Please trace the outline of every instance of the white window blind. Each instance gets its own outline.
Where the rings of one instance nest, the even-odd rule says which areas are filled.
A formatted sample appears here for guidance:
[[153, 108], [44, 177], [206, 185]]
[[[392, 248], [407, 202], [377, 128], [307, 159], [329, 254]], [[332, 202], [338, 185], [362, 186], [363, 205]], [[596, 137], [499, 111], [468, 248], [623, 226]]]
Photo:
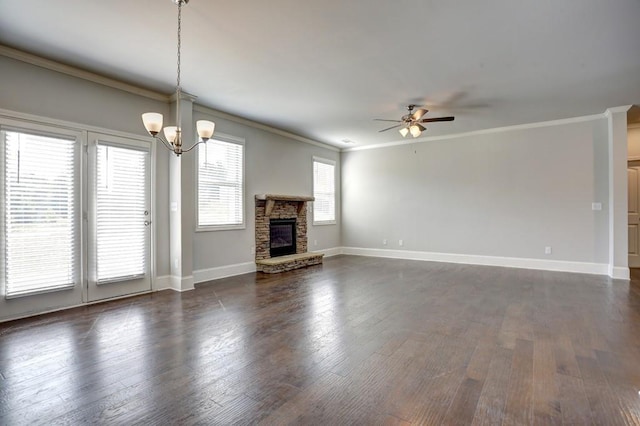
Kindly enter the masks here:
[[52, 136], [45, 136], [6, 130], [4, 134], [5, 155], [4, 160], [4, 274], [6, 298], [74, 287], [79, 271], [78, 229], [77, 164], [76, 141]]
[[240, 226], [244, 224], [243, 211], [243, 189], [244, 165], [243, 156], [244, 148], [243, 144], [218, 140], [210, 140], [199, 146], [198, 157], [198, 227], [227, 227]]
[[98, 144], [97, 151], [96, 226], [96, 271], [98, 284], [125, 280], [143, 276], [147, 270], [147, 258], [148, 230], [144, 222], [150, 220], [147, 209], [148, 201], [147, 180], [148, 152], [134, 149]]
[[313, 206], [314, 223], [331, 222], [335, 222], [335, 164], [332, 160], [314, 159], [313, 164], [313, 186], [315, 199]]

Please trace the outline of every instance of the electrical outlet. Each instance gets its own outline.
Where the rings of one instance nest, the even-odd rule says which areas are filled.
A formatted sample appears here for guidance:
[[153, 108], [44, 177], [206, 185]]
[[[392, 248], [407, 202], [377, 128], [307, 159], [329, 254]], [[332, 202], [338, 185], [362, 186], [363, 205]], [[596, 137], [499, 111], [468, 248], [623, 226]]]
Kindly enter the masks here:
[[403, 241], [401, 238], [398, 243], [400, 245], [398, 246], [403, 246]]
[[318, 245], [318, 241], [316, 240], [314, 240], [314, 246], [317, 246]]
[[546, 246], [544, 250], [545, 254], [550, 255], [548, 254], [552, 254], [552, 247], [550, 246]]
[[250, 249], [250, 254], [255, 255], [255, 246], [251, 246]]
[[387, 239], [383, 239], [382, 243], [383, 245], [387, 245]]
[[602, 209], [602, 203], [600, 202], [593, 202], [592, 205], [592, 210], [595, 211], [601, 211]]

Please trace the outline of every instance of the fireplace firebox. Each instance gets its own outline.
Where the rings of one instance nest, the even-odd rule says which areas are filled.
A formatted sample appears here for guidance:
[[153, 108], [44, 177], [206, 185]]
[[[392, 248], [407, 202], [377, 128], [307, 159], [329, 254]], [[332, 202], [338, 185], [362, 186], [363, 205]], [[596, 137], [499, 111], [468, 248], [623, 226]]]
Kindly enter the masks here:
[[296, 221], [295, 217], [290, 219], [270, 219], [270, 256], [275, 257], [287, 255], [296, 253]]

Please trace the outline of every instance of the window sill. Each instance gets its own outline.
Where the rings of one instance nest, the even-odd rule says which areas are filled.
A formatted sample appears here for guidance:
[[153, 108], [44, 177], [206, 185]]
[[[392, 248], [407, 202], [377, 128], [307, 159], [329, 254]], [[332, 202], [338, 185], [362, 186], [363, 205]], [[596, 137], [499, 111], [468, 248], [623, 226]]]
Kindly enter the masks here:
[[315, 226], [335, 225], [337, 224], [337, 221], [333, 220], [331, 221], [317, 221], [312, 222], [312, 225]]
[[212, 226], [208, 226], [196, 227], [195, 232], [203, 232], [218, 231], [241, 230], [246, 229], [246, 225], [245, 224], [242, 224], [238, 225], [226, 225]]

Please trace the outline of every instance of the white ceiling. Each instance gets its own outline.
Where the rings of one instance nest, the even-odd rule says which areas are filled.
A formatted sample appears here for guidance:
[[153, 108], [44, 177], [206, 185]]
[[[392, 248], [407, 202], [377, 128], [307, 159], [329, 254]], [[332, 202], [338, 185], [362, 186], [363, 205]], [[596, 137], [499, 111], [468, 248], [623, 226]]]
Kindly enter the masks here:
[[[609, 107], [640, 103], [640, 0], [455, 0], [420, 0], [228, 1], [192, 0], [183, 10], [182, 80], [184, 90], [197, 96], [200, 104], [273, 126], [316, 140], [343, 147], [345, 137], [361, 145], [389, 142], [401, 139], [397, 131], [378, 133], [386, 125], [372, 118], [400, 118], [408, 103], [432, 105], [430, 117], [454, 114], [457, 121], [431, 124], [423, 137], [601, 113]], [[167, 94], [172, 92], [175, 81], [176, 6], [169, 0], [64, 0], [0, 0], [0, 43]]]

